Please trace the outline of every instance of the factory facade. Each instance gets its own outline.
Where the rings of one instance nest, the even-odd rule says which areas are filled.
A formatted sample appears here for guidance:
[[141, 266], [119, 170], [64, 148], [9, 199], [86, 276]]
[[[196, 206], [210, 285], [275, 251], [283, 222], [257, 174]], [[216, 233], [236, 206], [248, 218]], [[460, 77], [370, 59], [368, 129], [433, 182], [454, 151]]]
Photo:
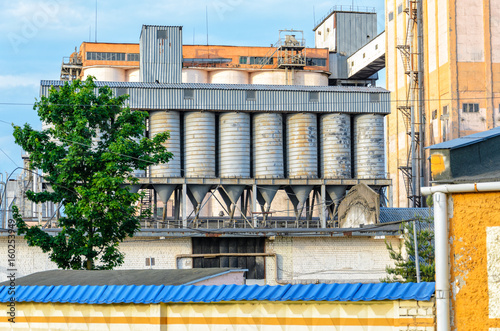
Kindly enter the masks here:
[[408, 1], [386, 0], [386, 67], [387, 89], [391, 91], [391, 114], [387, 117], [388, 143], [388, 169], [393, 186], [393, 203], [394, 207], [422, 206], [424, 202], [421, 198], [420, 187], [428, 185], [430, 169], [427, 153], [424, 147], [497, 127], [500, 120], [499, 78], [500, 72], [500, 29], [497, 23], [500, 17], [500, 5], [497, 1], [451, 0]]

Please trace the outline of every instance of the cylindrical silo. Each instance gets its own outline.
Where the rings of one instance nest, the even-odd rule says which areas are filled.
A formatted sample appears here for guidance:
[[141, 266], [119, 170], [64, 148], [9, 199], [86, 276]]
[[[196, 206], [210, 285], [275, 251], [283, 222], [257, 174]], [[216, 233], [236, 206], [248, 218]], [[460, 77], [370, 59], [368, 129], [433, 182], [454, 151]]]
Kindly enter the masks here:
[[181, 155], [180, 147], [181, 143], [180, 130], [180, 113], [177, 111], [150, 111], [150, 128], [151, 136], [153, 137], [159, 133], [170, 131], [170, 138], [163, 144], [169, 152], [173, 153], [173, 158], [168, 163], [151, 166], [151, 177], [181, 177]]
[[218, 70], [210, 72], [209, 77], [210, 83], [215, 84], [249, 84], [249, 75], [247, 71], [239, 70]]
[[320, 123], [321, 141], [321, 171], [324, 178], [331, 179], [351, 178], [351, 122], [349, 114], [337, 113], [321, 115]]
[[84, 70], [83, 77], [83, 81], [89, 76], [94, 76], [96, 80], [101, 81], [107, 81], [122, 82], [126, 81], [125, 76], [125, 69], [120, 68], [106, 67], [101, 67], [97, 68], [88, 68]]
[[284, 178], [283, 144], [283, 125], [282, 114], [278, 113], [260, 113], [253, 116], [253, 149], [254, 171], [255, 178]]
[[186, 68], [182, 69], [182, 83], [207, 83], [208, 81], [208, 72], [204, 69], [190, 69], [192, 68]]
[[328, 75], [322, 72], [299, 71], [294, 72], [293, 83], [294, 85], [313, 86], [328, 86]]
[[215, 114], [211, 112], [202, 112], [194, 111], [185, 113], [184, 122], [185, 144], [185, 177], [194, 178], [215, 178]]
[[126, 70], [126, 81], [129, 82], [139, 82], [139, 69], [128, 69], [130, 70]]
[[385, 178], [384, 142], [384, 119], [383, 115], [373, 114], [359, 115], [354, 117], [354, 135], [353, 139], [354, 149], [354, 178], [364, 179]]
[[219, 152], [220, 177], [225, 178], [250, 178], [250, 115], [247, 113], [228, 112], [220, 115], [219, 122], [220, 122], [219, 129], [220, 133], [219, 137], [220, 154]]
[[[267, 70], [263, 71], [252, 72], [250, 78], [250, 83], [253, 84], [276, 85], [287, 85], [287, 74], [284, 70], [280, 70], [272, 71]], [[289, 84], [293, 84], [290, 81]], [[291, 76], [288, 78], [291, 79]]]
[[308, 113], [287, 114], [287, 143], [288, 177], [293, 178], [313, 178], [318, 176], [318, 170], [317, 131], [317, 119], [315, 114]]

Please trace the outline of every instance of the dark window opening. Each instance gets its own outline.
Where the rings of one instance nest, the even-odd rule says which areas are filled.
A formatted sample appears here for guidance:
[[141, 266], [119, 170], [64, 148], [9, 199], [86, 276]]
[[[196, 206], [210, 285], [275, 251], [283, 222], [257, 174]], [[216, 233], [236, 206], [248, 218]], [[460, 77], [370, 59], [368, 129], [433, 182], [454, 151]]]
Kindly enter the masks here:
[[391, 21], [392, 21], [394, 17], [394, 13], [392, 12], [391, 11], [388, 15], [388, 20]]
[[256, 99], [256, 91], [252, 90], [250, 91], [246, 91], [246, 100], [255, 101]]
[[306, 61], [306, 65], [309, 66], [326, 66], [326, 58], [307, 58]]
[[194, 99], [194, 90], [192, 89], [185, 89], [184, 92], [184, 99]]
[[[265, 258], [261, 256], [238, 256], [238, 254], [265, 253], [265, 238], [192, 238], [192, 250], [193, 254], [202, 254], [213, 255], [208, 257], [193, 258], [193, 268], [233, 268], [248, 269], [246, 279], [265, 279]], [[218, 256], [219, 253], [234, 253], [234, 256]]]
[[319, 102], [319, 92], [310, 92], [309, 95], [309, 101], [312, 102]]
[[478, 113], [479, 111], [479, 104], [477, 103], [463, 103], [463, 112], [466, 113]]
[[134, 61], [138, 62], [140, 59], [140, 54], [138, 53], [127, 53], [127, 61]]

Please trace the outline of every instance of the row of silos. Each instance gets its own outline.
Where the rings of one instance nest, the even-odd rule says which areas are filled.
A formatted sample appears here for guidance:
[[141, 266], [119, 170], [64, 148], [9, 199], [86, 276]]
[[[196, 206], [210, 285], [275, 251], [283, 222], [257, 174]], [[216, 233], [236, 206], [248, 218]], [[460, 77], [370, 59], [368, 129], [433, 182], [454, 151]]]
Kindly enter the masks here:
[[223, 84], [253, 84], [276, 85], [287, 85], [291, 83], [294, 85], [311, 86], [328, 86], [328, 76], [325, 72], [302, 71], [294, 71], [293, 76], [283, 70], [264, 70], [248, 71], [248, 69], [208, 69], [184, 68], [182, 71], [182, 83], [200, 83]]
[[[261, 113], [225, 112], [218, 116], [213, 112], [190, 111], [186, 112], [170, 111], [151, 111], [150, 116], [150, 129], [152, 137], [161, 132], [170, 131], [170, 138], [165, 144], [168, 150], [174, 154], [174, 158], [167, 164], [153, 166], [150, 173], [154, 177], [182, 177], [181, 167], [186, 178], [213, 178], [217, 176], [224, 178], [279, 178], [302, 179], [322, 177], [328, 179], [345, 179], [354, 177], [360, 179], [385, 178], [384, 144], [384, 115], [373, 114], [351, 115], [343, 113], [330, 113], [326, 114], [304, 113], [283, 114], [279, 113]], [[183, 151], [184, 165], [180, 164]], [[181, 116], [184, 124], [181, 131]], [[253, 174], [250, 172], [253, 161]]]
[[[182, 83], [189, 83], [233, 84], [253, 84], [276, 85], [286, 85], [292, 83], [295, 85], [312, 86], [328, 86], [328, 76], [324, 73], [318, 72], [298, 71], [294, 72], [292, 77], [282, 70], [270, 70], [250, 72], [248, 70], [226, 69], [213, 70], [186, 68], [182, 70]], [[96, 68], [89, 68], [85, 69], [83, 79], [90, 75], [95, 77], [99, 81], [132, 82], [139, 82], [139, 69], [125, 69], [117, 67], [98, 67]]]

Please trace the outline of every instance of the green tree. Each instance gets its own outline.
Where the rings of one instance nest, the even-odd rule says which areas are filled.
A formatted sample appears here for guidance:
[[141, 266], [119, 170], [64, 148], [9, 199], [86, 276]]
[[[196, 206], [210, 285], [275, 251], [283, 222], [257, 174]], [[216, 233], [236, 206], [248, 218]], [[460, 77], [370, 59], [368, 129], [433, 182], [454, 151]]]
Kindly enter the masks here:
[[[404, 231], [405, 235], [404, 243], [400, 242], [397, 248], [394, 248], [392, 244], [386, 241], [386, 246], [389, 252], [390, 257], [394, 262], [394, 267], [390, 266], [386, 266], [386, 271], [389, 276], [381, 281], [390, 282], [417, 282], [415, 258], [415, 248], [413, 222], [404, 222], [401, 227]], [[428, 282], [435, 282], [434, 241], [434, 232], [429, 227], [432, 223], [432, 218], [417, 218], [416, 221], [417, 238], [419, 258], [420, 277], [421, 281]], [[403, 254], [403, 244], [404, 248], [406, 254]]]
[[158, 134], [152, 139], [144, 137], [146, 112], [130, 110], [125, 104], [128, 95], [113, 97], [111, 89], [104, 87], [97, 88], [91, 77], [83, 82], [76, 80], [57, 89], [52, 86], [48, 97], [43, 97], [33, 105], [43, 123], [47, 124], [47, 130], [37, 131], [27, 124], [22, 127], [14, 126], [14, 135], [16, 143], [29, 153], [32, 168], [42, 170], [45, 181], [51, 185], [51, 190], [37, 193], [27, 192], [28, 199], [36, 203], [51, 201], [64, 205], [64, 216], [58, 220], [61, 231], [54, 236], [50, 235], [38, 226], [28, 227], [15, 208], [14, 213], [19, 235], [23, 235], [30, 246], [38, 246], [45, 252], [49, 252], [50, 259], [63, 269], [111, 269], [122, 264], [124, 257], [117, 247], [127, 237], [132, 237], [140, 227], [140, 222], [146, 215], [138, 213], [137, 203], [142, 195], [130, 192], [125, 184], [135, 184], [138, 180], [131, 175], [134, 169], [144, 169], [151, 164], [166, 163], [173, 155], [161, 144], [168, 139], [168, 133]]

